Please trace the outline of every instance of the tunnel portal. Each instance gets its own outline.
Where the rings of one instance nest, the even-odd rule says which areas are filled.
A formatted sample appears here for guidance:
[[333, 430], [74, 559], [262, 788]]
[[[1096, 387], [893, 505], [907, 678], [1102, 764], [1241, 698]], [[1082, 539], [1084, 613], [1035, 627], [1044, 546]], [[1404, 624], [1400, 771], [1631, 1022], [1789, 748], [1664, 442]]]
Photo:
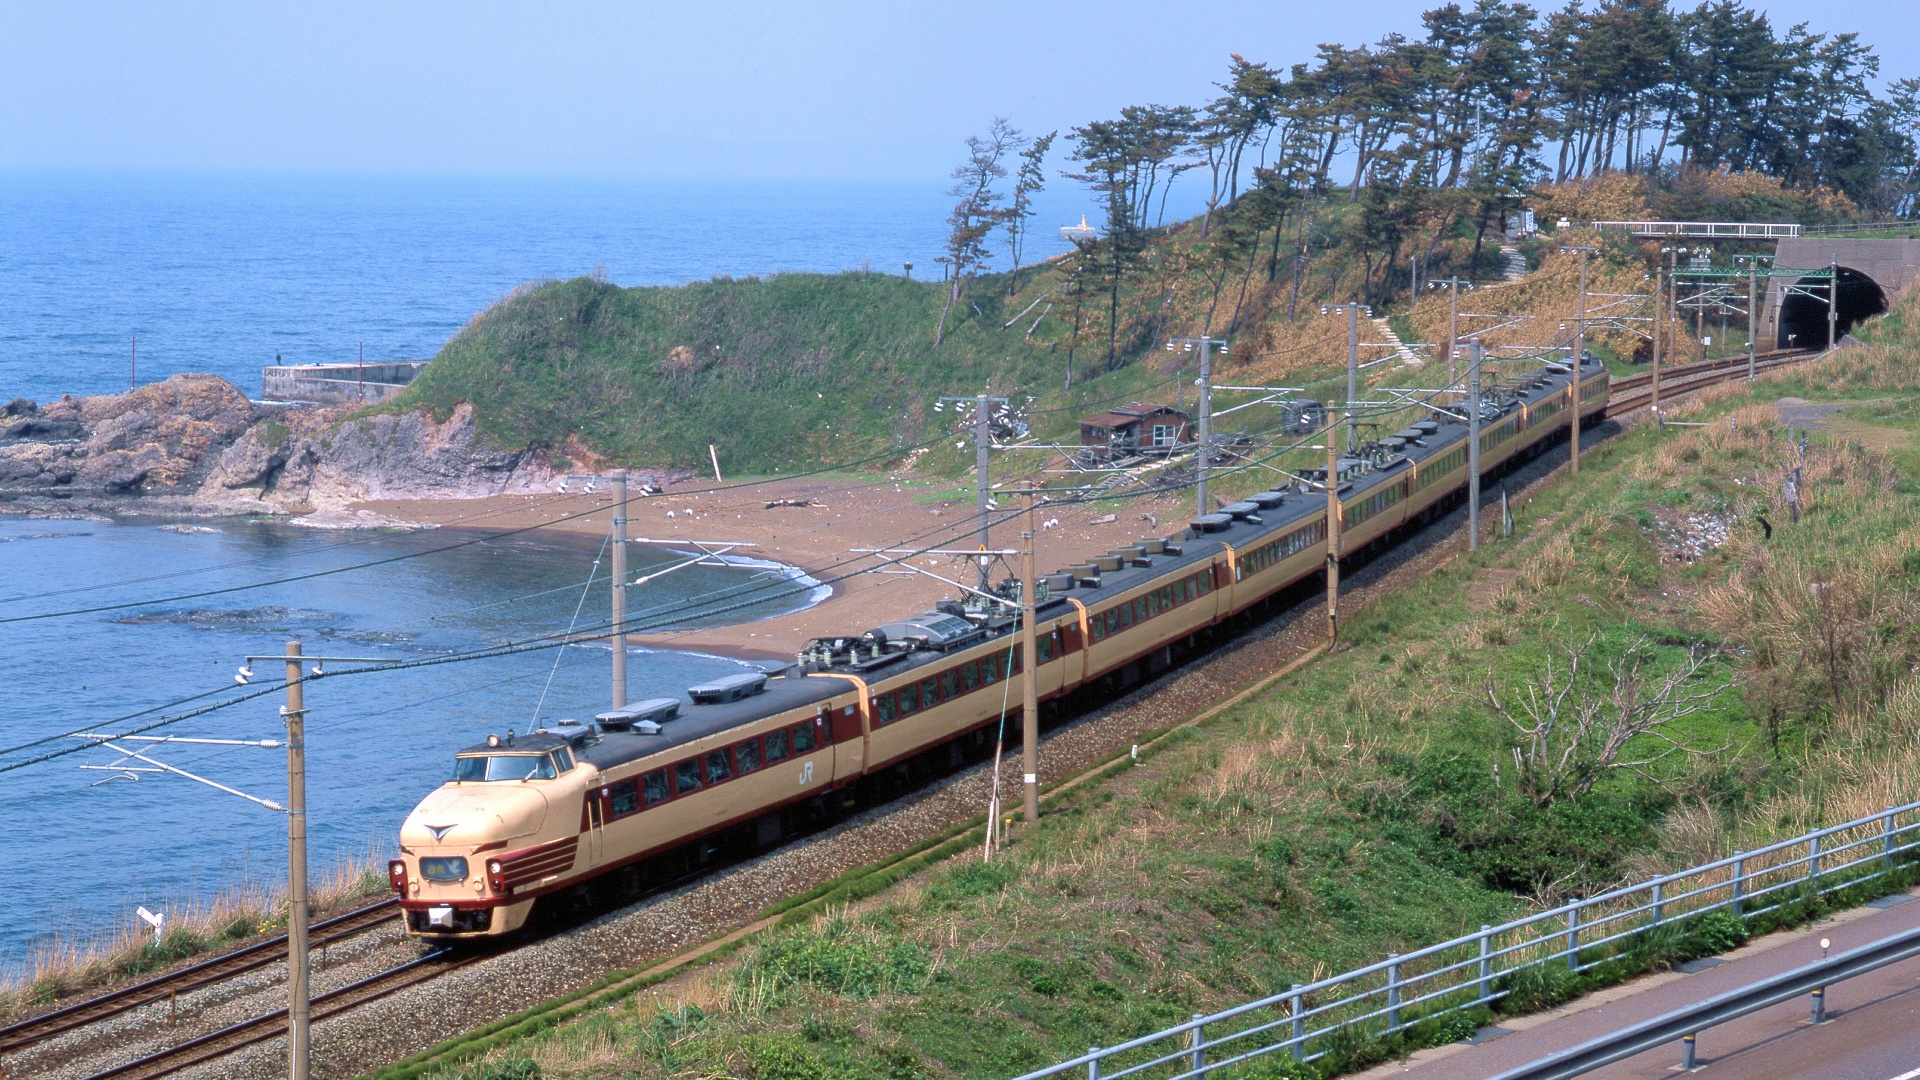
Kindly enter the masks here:
[[[1801, 278], [1793, 286], [1816, 295], [1794, 292], [1781, 298], [1778, 317], [1776, 348], [1822, 347], [1827, 344], [1829, 303], [1827, 282], [1820, 278]], [[1838, 270], [1836, 335], [1844, 335], [1861, 322], [1888, 310], [1888, 301], [1880, 285], [1867, 275], [1842, 265]]]

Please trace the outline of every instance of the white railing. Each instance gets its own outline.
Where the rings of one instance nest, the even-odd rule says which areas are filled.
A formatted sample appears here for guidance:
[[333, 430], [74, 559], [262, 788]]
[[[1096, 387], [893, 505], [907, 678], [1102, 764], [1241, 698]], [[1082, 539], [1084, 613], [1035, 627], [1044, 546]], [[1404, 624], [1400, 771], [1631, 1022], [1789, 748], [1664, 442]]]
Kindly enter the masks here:
[[1200, 1080], [1269, 1054], [1285, 1053], [1304, 1063], [1325, 1056], [1332, 1047], [1392, 1036], [1425, 1019], [1489, 1005], [1509, 995], [1513, 973], [1555, 966], [1575, 974], [1625, 959], [1651, 932], [1683, 930], [1689, 921], [1711, 911], [1727, 911], [1742, 921], [1775, 909], [1876, 881], [1913, 861], [1906, 854], [1920, 849], [1920, 801], [1548, 910], [1309, 984], [1295, 984], [1286, 991], [1081, 1056], [1017, 1078], [1031, 1080], [1083, 1071], [1088, 1080]]
[[1674, 221], [1594, 221], [1585, 223], [1585, 227], [1598, 229], [1622, 228], [1637, 236], [1657, 237], [1662, 236], [1725, 238], [1739, 239], [1796, 238], [1802, 235], [1803, 226], [1793, 223], [1684, 222]]

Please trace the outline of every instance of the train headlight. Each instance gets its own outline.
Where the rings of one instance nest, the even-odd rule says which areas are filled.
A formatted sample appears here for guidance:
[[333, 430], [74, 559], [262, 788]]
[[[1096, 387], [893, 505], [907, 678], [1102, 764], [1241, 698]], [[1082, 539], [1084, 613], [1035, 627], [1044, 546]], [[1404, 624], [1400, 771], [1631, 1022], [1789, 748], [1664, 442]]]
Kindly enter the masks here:
[[486, 864], [488, 888], [497, 893], [506, 893], [506, 889], [502, 864], [497, 860], [488, 860]]
[[389, 862], [389, 875], [390, 885], [396, 894], [405, 894], [408, 884], [408, 872], [404, 860], [394, 859]]

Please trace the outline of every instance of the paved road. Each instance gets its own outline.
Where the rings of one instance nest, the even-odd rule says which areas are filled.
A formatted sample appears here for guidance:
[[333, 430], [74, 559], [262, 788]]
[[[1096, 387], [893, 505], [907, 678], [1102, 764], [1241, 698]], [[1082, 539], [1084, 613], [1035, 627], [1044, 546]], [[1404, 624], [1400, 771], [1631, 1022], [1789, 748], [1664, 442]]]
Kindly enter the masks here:
[[[1438, 1048], [1368, 1072], [1369, 1080], [1479, 1080], [1629, 1024], [1818, 959], [1823, 936], [1839, 952], [1920, 925], [1920, 905], [1911, 895], [1886, 898], [1881, 907], [1860, 909], [1799, 930], [1773, 935], [1694, 971], [1665, 973], [1593, 996], [1542, 1016], [1514, 1019], [1481, 1033], [1476, 1045]], [[1827, 1024], [1811, 1027], [1806, 1000], [1788, 1003], [1699, 1034], [1697, 1053], [1700, 1073], [1751, 1080], [1920, 1080], [1920, 958], [1838, 984], [1827, 991]], [[1679, 1072], [1681, 1048], [1677, 1043], [1587, 1074], [1595, 1080], [1665, 1080]]]

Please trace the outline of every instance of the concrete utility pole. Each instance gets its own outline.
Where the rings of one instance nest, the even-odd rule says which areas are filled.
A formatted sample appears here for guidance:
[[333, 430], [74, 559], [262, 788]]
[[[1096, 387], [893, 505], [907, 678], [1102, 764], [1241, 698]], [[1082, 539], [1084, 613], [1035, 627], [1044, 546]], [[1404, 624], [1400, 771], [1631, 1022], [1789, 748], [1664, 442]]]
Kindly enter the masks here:
[[1664, 277], [1656, 276], [1655, 329], [1650, 394], [1650, 413], [1657, 419], [1660, 412], [1660, 342], [1663, 329], [1671, 330], [1672, 310], [1669, 306], [1669, 291], [1678, 292], [1673, 279], [1676, 261], [1680, 248], [1671, 246], [1660, 249], [1668, 257]]
[[1479, 547], [1479, 530], [1478, 517], [1480, 505], [1481, 363], [1483, 351], [1482, 343], [1475, 340], [1469, 343], [1469, 386], [1467, 403], [1469, 412], [1469, 476], [1468, 480], [1469, 508], [1468, 533], [1470, 551]]
[[[1358, 320], [1362, 313], [1371, 318], [1371, 309], [1369, 305], [1349, 303], [1329, 306], [1322, 309], [1323, 314], [1345, 311], [1349, 317], [1347, 348], [1348, 353], [1346, 402], [1350, 403], [1358, 397], [1357, 379], [1358, 357]], [[1346, 411], [1346, 447], [1349, 453], [1357, 448], [1356, 422], [1351, 408]]]
[[302, 677], [302, 644], [298, 641], [289, 641], [285, 651], [286, 693], [285, 720], [287, 743], [289, 870], [288, 890], [289, 906], [288, 938], [289, 978], [289, 1080], [310, 1080], [310, 1013], [308, 937], [309, 914], [304, 749], [304, 699]]
[[1447, 351], [1449, 364], [1448, 375], [1448, 385], [1450, 389], [1457, 380], [1456, 355], [1459, 343], [1457, 330], [1458, 308], [1458, 292], [1461, 287], [1472, 288], [1471, 281], [1454, 278], [1427, 281], [1428, 288], [1448, 287], [1450, 298]]
[[1837, 261], [1830, 261], [1829, 302], [1829, 309], [1827, 315], [1828, 330], [1827, 339], [1827, 349], [1831, 352], [1837, 345], [1837, 289], [1838, 285], [1837, 268]]
[[[977, 540], [979, 549], [984, 552], [989, 548], [989, 513], [990, 491], [989, 453], [991, 446], [991, 409], [994, 404], [1007, 404], [1008, 398], [980, 394], [969, 396], [942, 396], [937, 401], [936, 406], [951, 402], [957, 404], [965, 402], [974, 406], [974, 439], [976, 459], [976, 488]], [[976, 560], [978, 571], [978, 588], [985, 592], [989, 585], [990, 559], [984, 556]]]
[[1190, 351], [1197, 345], [1200, 353], [1200, 371], [1198, 408], [1198, 444], [1196, 458], [1196, 498], [1198, 515], [1210, 513], [1208, 502], [1208, 476], [1210, 461], [1211, 412], [1211, 356], [1215, 346], [1221, 355], [1227, 355], [1227, 343], [1223, 340], [1204, 336], [1197, 338], [1171, 338], [1166, 346], [1170, 352], [1176, 344]]
[[[977, 508], [977, 542], [982, 551], [989, 547], [989, 508], [990, 476], [989, 452], [991, 441], [989, 398], [978, 394], [975, 399], [976, 500]], [[989, 561], [983, 557], [977, 561], [980, 586], [984, 591], [989, 583]]]
[[1757, 315], [1758, 311], [1757, 270], [1760, 259], [1765, 256], [1740, 255], [1735, 257], [1736, 261], [1746, 262], [1748, 271], [1747, 315], [1748, 333], [1747, 358], [1747, 376], [1750, 382], [1755, 378], [1757, 365]]
[[1577, 475], [1579, 466], [1580, 408], [1580, 392], [1583, 373], [1583, 359], [1586, 343], [1588, 284], [1588, 257], [1600, 249], [1589, 245], [1571, 245], [1559, 247], [1560, 253], [1577, 253], [1579, 257], [1579, 297], [1575, 344], [1573, 352], [1573, 379], [1571, 395], [1571, 416], [1569, 422], [1570, 454], [1570, 472]]
[[612, 709], [624, 708], [628, 701], [627, 662], [626, 645], [627, 573], [626, 530], [628, 515], [628, 470], [616, 468], [611, 476], [614, 487], [614, 499], [612, 529], [612, 588], [611, 592], [612, 652]]
[[[1339, 624], [1338, 610], [1341, 534], [1341, 507], [1338, 494], [1338, 453], [1334, 440], [1334, 429], [1330, 424], [1324, 431], [1327, 454], [1327, 461], [1324, 487], [1327, 495], [1327, 514], [1326, 567], [1328, 648], [1329, 654], [1337, 643]], [[1351, 409], [1347, 418], [1351, 423]]]
[[1021, 646], [1024, 669], [1022, 683], [1022, 743], [1024, 815], [1029, 822], [1039, 818], [1037, 771], [1038, 715], [1037, 690], [1037, 638], [1036, 627], [1034, 506], [1037, 494], [1029, 480], [1023, 492], [1026, 500], [1022, 547]]

